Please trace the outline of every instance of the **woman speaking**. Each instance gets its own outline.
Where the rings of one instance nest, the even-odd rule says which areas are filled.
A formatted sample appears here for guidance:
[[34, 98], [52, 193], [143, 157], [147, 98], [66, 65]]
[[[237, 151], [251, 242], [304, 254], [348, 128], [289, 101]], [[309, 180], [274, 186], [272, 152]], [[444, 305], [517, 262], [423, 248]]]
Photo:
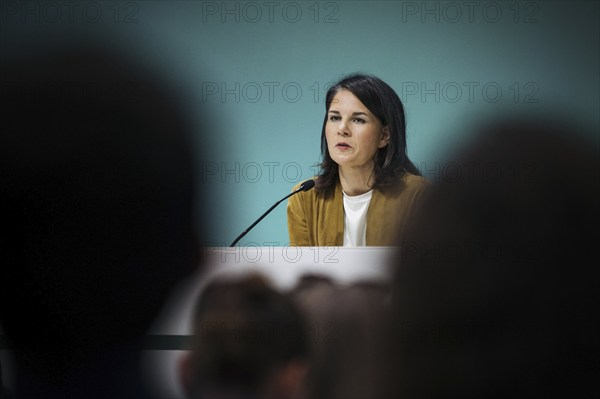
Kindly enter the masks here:
[[361, 74], [353, 74], [344, 78], [329, 89], [326, 96], [326, 112], [322, 128], [321, 143], [322, 160], [319, 174], [315, 179], [315, 189], [299, 193], [289, 198], [287, 211], [290, 246], [391, 246], [403, 228], [413, 208], [425, 186], [425, 181], [406, 153], [405, 113], [400, 99], [391, 87], [377, 77]]

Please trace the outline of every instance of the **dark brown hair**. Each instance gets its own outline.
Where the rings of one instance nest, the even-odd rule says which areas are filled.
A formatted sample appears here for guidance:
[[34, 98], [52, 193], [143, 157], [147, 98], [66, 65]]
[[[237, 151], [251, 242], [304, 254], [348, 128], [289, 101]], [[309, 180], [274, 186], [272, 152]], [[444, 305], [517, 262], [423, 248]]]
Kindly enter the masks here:
[[400, 99], [393, 89], [379, 78], [370, 75], [354, 73], [343, 78], [329, 89], [326, 96], [326, 111], [322, 127], [321, 146], [322, 160], [320, 164], [321, 171], [316, 182], [316, 187], [321, 195], [330, 195], [339, 180], [338, 165], [331, 157], [328, 150], [325, 132], [329, 109], [334, 96], [342, 89], [348, 90], [354, 95], [381, 121], [382, 125], [388, 127], [390, 135], [390, 140], [387, 146], [378, 150], [375, 155], [374, 178], [374, 188], [384, 191], [398, 188], [402, 185], [400, 179], [406, 172], [420, 176], [419, 171], [406, 155], [406, 124], [404, 108]]

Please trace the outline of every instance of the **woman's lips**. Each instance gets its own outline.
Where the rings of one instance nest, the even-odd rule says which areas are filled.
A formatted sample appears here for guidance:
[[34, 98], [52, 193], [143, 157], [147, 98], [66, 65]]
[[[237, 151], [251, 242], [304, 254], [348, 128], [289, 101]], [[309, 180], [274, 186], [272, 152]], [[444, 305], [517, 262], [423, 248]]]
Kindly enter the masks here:
[[344, 142], [341, 142], [336, 144], [336, 148], [338, 148], [342, 150], [346, 150], [351, 148], [352, 147], [348, 144]]

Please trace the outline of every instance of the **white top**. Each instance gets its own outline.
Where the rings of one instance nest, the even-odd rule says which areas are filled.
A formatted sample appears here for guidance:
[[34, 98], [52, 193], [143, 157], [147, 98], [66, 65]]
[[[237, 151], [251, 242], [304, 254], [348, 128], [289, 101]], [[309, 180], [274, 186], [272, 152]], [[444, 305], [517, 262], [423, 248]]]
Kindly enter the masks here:
[[373, 192], [372, 189], [366, 193], [355, 196], [349, 196], [343, 192], [344, 219], [344, 235], [343, 246], [366, 246], [366, 241], [367, 213]]

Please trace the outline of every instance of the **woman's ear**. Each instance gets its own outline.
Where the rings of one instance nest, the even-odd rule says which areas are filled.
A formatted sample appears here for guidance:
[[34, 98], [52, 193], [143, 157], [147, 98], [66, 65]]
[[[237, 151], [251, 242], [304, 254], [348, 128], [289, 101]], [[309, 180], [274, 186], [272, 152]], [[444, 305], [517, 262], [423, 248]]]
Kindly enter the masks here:
[[389, 144], [390, 136], [389, 125], [388, 127], [387, 125], [383, 127], [382, 131], [381, 140], [380, 138], [379, 148], [383, 148]]

